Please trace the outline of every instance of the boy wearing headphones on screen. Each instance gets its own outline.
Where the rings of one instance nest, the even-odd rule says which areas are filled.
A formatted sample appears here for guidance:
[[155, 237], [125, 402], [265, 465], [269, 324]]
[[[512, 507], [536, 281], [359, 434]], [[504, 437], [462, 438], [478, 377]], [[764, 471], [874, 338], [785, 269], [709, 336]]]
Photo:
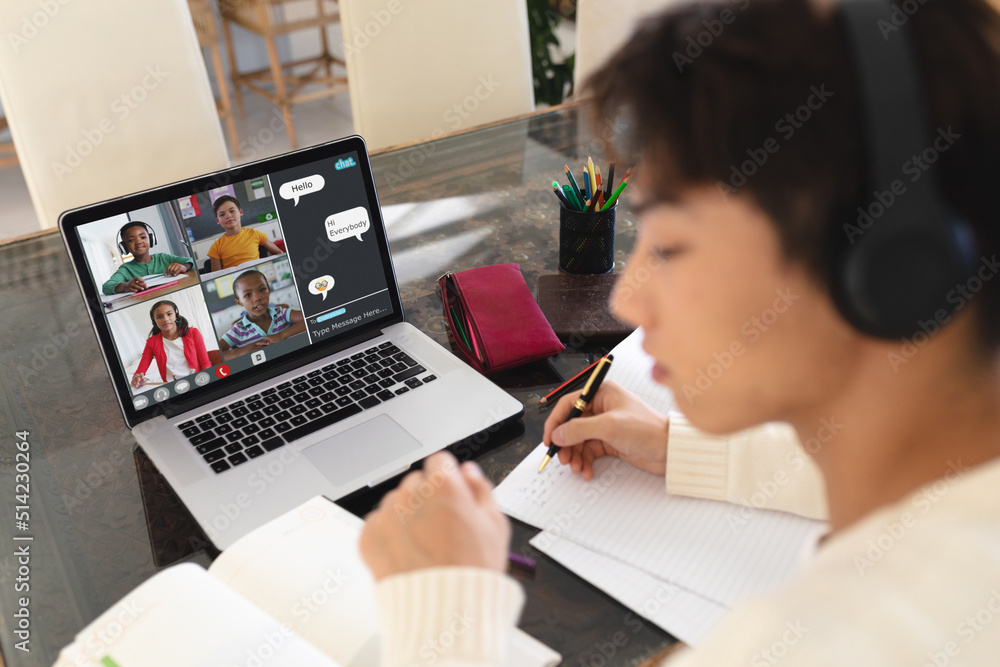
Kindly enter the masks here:
[[107, 295], [126, 292], [138, 292], [147, 288], [142, 276], [156, 274], [164, 274], [170, 276], [178, 275], [191, 269], [194, 263], [190, 258], [161, 253], [150, 254], [150, 248], [156, 244], [155, 234], [148, 224], [134, 219], [122, 227], [118, 235], [118, 248], [122, 255], [131, 254], [132, 260], [124, 263], [102, 286], [102, 292]]
[[[624, 132], [613, 139], [637, 160], [633, 208], [639, 221], [636, 242], [611, 299], [618, 318], [643, 327], [643, 347], [653, 358], [652, 379], [672, 389], [684, 417], [659, 415], [619, 386], [606, 381], [583, 417], [566, 422], [578, 393], [563, 397], [545, 424], [542, 441], [560, 446], [559, 461], [589, 480], [600, 457], [613, 457], [665, 478], [665, 491], [748, 505], [758, 483], [780, 479], [766, 500], [770, 508], [827, 518], [830, 530], [790, 578], [755, 599], [739, 601], [705, 642], [670, 659], [670, 667], [997, 665], [1000, 658], [1000, 205], [1000, 16], [989, 0], [758, 0], [742, 3], [708, 0], [673, 4], [665, 14], [649, 18], [589, 82], [599, 128]], [[501, 665], [506, 634], [515, 625], [524, 599], [519, 586], [504, 574], [510, 529], [478, 467], [439, 452], [401, 481], [368, 518], [359, 546], [374, 575], [383, 624], [383, 665], [417, 664], [460, 614], [477, 622], [433, 657], [441, 667]], [[759, 427], [770, 422], [789, 422], [805, 448], [797, 452]], [[698, 379], [726, 352], [733, 361], [707, 385]]]

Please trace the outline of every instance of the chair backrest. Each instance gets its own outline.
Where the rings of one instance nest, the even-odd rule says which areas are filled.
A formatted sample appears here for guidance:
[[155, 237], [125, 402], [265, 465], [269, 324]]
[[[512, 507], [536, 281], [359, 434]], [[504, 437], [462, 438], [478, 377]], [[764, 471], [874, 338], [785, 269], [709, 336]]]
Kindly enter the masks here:
[[576, 53], [574, 67], [574, 82], [579, 87], [588, 76], [601, 66], [608, 58], [624, 44], [637, 26], [641, 18], [669, 6], [679, 0], [578, 0], [576, 15]]
[[354, 130], [365, 138], [370, 150], [432, 137], [533, 111], [534, 101], [526, 3], [522, 0], [504, 0], [497, 2], [472, 2], [461, 0], [339, 0]]
[[59, 0], [4, 0], [0, 5], [0, 31], [6, 38], [0, 53], [0, 97], [41, 228], [54, 226], [63, 210], [228, 167], [228, 159], [214, 100], [186, 0], [67, 2]]

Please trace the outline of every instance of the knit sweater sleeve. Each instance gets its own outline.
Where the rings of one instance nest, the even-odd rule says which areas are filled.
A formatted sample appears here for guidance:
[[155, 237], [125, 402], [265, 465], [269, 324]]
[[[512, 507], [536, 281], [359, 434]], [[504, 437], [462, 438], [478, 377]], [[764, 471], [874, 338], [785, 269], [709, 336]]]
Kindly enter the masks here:
[[827, 519], [827, 512], [824, 482], [819, 469], [800, 444], [792, 426], [780, 423], [770, 423], [728, 435], [713, 435], [697, 430], [679, 413], [671, 413], [669, 423], [666, 483], [668, 493], [720, 500], [753, 508], [780, 510], [815, 519]]
[[416, 664], [434, 664], [440, 667], [496, 667], [504, 663], [511, 636], [524, 602], [524, 595], [520, 586], [506, 575], [485, 569], [462, 567], [439, 567], [386, 577], [376, 585], [376, 598], [381, 622], [383, 667], [403, 667]]

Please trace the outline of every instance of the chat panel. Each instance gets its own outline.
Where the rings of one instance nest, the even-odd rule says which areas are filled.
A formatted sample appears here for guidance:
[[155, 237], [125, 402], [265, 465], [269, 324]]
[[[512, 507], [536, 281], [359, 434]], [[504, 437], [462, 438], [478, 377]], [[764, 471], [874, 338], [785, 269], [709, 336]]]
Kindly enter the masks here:
[[372, 317], [382, 317], [391, 309], [379, 248], [372, 225], [367, 196], [356, 154], [353, 153], [270, 174], [271, 187], [277, 194], [275, 200], [304, 315], [313, 340], [345, 331]]

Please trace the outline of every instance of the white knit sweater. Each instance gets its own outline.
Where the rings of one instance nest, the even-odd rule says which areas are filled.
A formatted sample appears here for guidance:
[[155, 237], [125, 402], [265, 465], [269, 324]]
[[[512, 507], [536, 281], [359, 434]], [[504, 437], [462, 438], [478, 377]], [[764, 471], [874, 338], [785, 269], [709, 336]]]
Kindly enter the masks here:
[[[1000, 665], [1000, 460], [968, 470], [955, 460], [953, 473], [897, 503], [880, 509], [826, 541], [813, 558], [795, 577], [764, 597], [739, 604], [701, 648], [675, 654], [668, 667], [785, 666]], [[519, 585], [504, 575], [475, 569], [440, 568], [386, 578], [376, 588], [383, 624], [384, 666], [437, 665], [441, 667], [500, 666], [509, 633], [515, 625], [524, 597]], [[826, 515], [822, 478], [788, 426], [771, 424], [727, 436], [711, 436], [695, 430], [679, 415], [671, 414], [666, 483], [669, 492], [792, 512], [820, 519]]]

